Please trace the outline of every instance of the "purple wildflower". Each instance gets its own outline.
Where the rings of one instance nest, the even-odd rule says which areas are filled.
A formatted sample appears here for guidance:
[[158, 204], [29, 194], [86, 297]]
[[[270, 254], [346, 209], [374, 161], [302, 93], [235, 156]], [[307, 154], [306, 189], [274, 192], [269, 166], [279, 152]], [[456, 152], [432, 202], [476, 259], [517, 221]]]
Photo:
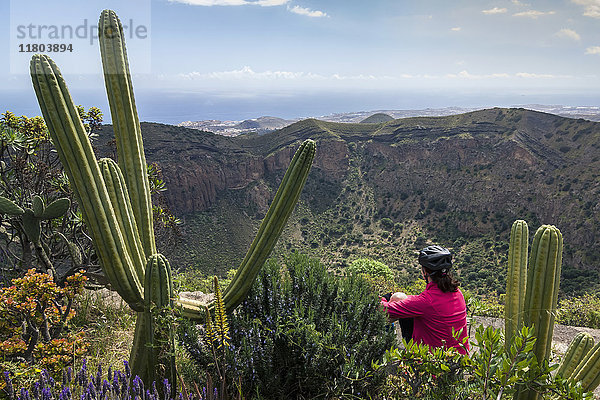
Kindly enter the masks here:
[[30, 396], [29, 391], [24, 388], [22, 388], [21, 387], [20, 392], [19, 400], [30, 400]]
[[5, 371], [3, 375], [6, 383], [5, 391], [8, 393], [8, 396], [10, 400], [14, 400], [15, 392], [14, 394], [14, 389], [10, 375], [8, 371]]
[[125, 372], [128, 379], [131, 378], [131, 370], [128, 361], [123, 361], [125, 369]]

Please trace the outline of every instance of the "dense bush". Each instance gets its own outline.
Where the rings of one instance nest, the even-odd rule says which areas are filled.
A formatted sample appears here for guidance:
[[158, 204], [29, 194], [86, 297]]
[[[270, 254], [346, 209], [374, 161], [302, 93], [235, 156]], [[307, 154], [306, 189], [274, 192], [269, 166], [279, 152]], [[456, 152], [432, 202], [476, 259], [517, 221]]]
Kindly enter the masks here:
[[[361, 398], [374, 384], [370, 374], [371, 362], [380, 359], [393, 344], [395, 335], [379, 305], [379, 298], [361, 277], [338, 278], [331, 275], [318, 261], [299, 254], [292, 254], [285, 259], [283, 266], [272, 260], [266, 264], [247, 298], [230, 318], [231, 347], [227, 353], [228, 377], [241, 385], [243, 393], [266, 398], [329, 398], [343, 394], [353, 394]], [[211, 358], [204, 348], [191, 339], [195, 332], [189, 331], [183, 335], [184, 343], [192, 356], [202, 367], [209, 366]]]
[[585, 294], [581, 296], [562, 299], [559, 303], [559, 310], [557, 318], [557, 322], [565, 325], [589, 327], [594, 328], [600, 328], [600, 298], [598, 295], [590, 294]]
[[351, 274], [363, 274], [368, 275], [372, 277], [381, 277], [387, 279], [393, 279], [393, 272], [388, 266], [381, 262], [372, 259], [366, 258], [360, 258], [351, 262], [347, 268], [347, 272]]
[[80, 272], [68, 277], [64, 287], [56, 286], [49, 274], [37, 273], [31, 268], [24, 277], [12, 279], [12, 286], [0, 288], [0, 355], [0, 372], [9, 371], [18, 372], [18, 383], [24, 383], [37, 374], [36, 368], [46, 368], [52, 374], [60, 373], [64, 367], [72, 364], [75, 357], [80, 356], [87, 350], [87, 344], [82, 332], [75, 333], [68, 329], [69, 321], [74, 317], [73, 300], [75, 295], [81, 292], [86, 279]]
[[476, 330], [476, 336], [470, 356], [462, 356], [454, 349], [430, 348], [426, 345], [414, 345], [410, 343], [402, 349], [393, 349], [387, 352], [382, 363], [377, 365], [377, 370], [385, 375], [386, 381], [379, 394], [379, 398], [390, 400], [411, 399], [463, 399], [468, 400], [491, 399], [509, 399], [520, 388], [530, 388], [542, 394], [543, 398], [564, 399], [592, 399], [591, 393], [585, 396], [580, 384], [571, 385], [558, 376], [553, 376], [552, 371], [555, 367], [547, 363], [539, 364], [532, 350], [536, 339], [531, 328], [524, 328], [516, 335], [508, 349], [504, 346], [502, 331], [489, 327], [478, 326]]

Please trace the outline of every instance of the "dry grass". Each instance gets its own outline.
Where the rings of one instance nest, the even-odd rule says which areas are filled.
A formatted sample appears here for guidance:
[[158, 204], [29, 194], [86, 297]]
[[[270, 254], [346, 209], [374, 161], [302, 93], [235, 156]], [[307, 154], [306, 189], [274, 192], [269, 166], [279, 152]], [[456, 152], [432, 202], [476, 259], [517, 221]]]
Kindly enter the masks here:
[[87, 339], [90, 345], [88, 352], [85, 356], [89, 366], [94, 368], [97, 364], [102, 364], [103, 368], [123, 369], [123, 361], [128, 360], [133, 340], [135, 324], [135, 314], [123, 300], [114, 292], [104, 289], [95, 291], [87, 291], [75, 301], [77, 314], [73, 321], [77, 328], [85, 331]]

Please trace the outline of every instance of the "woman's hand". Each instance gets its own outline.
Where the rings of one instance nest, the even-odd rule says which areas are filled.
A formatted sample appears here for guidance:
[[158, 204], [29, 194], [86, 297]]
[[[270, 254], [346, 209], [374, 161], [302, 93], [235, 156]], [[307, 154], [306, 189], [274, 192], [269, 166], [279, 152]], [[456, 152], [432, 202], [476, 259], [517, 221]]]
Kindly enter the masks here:
[[401, 292], [394, 292], [390, 299], [390, 302], [398, 301], [402, 301], [406, 299], [408, 297], [405, 293]]

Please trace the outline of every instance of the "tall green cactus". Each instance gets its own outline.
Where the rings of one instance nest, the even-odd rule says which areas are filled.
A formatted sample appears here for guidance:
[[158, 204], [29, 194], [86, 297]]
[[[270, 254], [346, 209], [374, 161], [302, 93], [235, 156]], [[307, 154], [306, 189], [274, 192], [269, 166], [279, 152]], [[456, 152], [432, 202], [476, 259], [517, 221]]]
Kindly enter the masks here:
[[527, 269], [528, 241], [528, 226], [526, 222], [522, 220], [518, 220], [513, 223], [511, 230], [508, 260], [508, 265], [507, 284], [505, 306], [505, 347], [509, 348], [515, 334], [521, 329], [523, 320], [523, 311], [525, 296]]
[[[112, 286], [138, 315], [130, 360], [132, 371], [149, 384], [160, 376], [168, 378], [174, 388], [176, 381], [172, 354], [173, 332], [166, 338], [157, 338], [158, 329], [152, 309], [174, 306], [179, 307], [183, 316], [196, 320], [203, 320], [206, 305], [195, 301], [178, 299], [174, 305], [170, 266], [164, 256], [156, 253], [146, 162], [144, 156], [140, 125], [136, 110], [122, 27], [114, 11], [106, 10], [101, 13], [99, 26], [101, 51], [107, 92], [117, 141], [119, 165], [108, 159], [97, 161], [65, 82], [56, 64], [47, 55], [34, 55], [30, 66], [33, 85], [52, 139], [81, 207], [103, 269]], [[296, 204], [309, 172], [315, 153], [315, 142], [307, 139], [295, 154], [257, 235], [230, 285], [224, 293], [225, 305], [228, 312], [232, 311], [246, 296], [255, 278], [274, 246]], [[18, 214], [19, 210], [0, 200], [0, 206]]]
[[534, 326], [535, 335], [537, 339], [534, 351], [538, 361], [549, 359], [557, 305], [562, 259], [562, 251], [563, 241], [561, 232], [554, 226], [548, 225], [543, 225], [535, 232], [530, 257], [527, 278], [527, 283], [524, 306], [524, 318], [523, 323], [528, 326]]
[[[543, 225], [535, 233], [528, 263], [524, 262], [527, 252], [527, 224], [523, 221], [516, 221], [511, 230], [511, 239], [509, 247], [509, 273], [507, 277], [507, 303], [505, 319], [507, 343], [514, 334], [514, 329], [521, 324], [528, 326], [533, 326], [535, 335], [537, 339], [533, 351], [539, 363], [549, 359], [557, 304], [562, 258], [562, 235], [556, 227], [549, 225]], [[519, 400], [535, 400], [538, 396], [536, 392], [522, 389], [514, 397]], [[524, 292], [523, 300], [516, 291]], [[524, 282], [525, 275], [527, 280]]]

